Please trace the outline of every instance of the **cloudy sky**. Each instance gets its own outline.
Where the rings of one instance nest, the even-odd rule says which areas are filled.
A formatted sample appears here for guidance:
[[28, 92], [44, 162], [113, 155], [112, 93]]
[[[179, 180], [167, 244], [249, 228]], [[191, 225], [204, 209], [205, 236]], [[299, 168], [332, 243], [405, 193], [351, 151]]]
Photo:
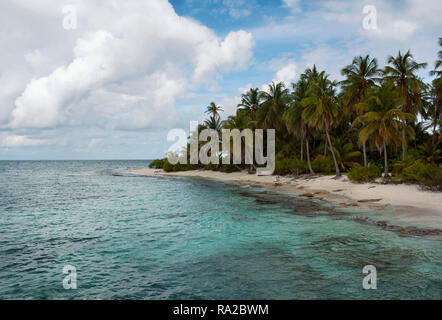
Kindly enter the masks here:
[[[211, 100], [223, 105], [226, 116], [234, 112], [241, 93], [251, 87], [262, 87], [272, 80], [290, 83], [307, 67], [315, 63], [336, 79], [340, 79], [339, 70], [359, 54], [373, 54], [383, 66], [388, 55], [410, 49], [417, 60], [433, 64], [438, 50], [438, 37], [442, 36], [442, 6], [439, 0], [408, 0], [398, 1], [376, 0], [323, 1], [283, 0], [266, 1], [250, 0], [105, 0], [1, 0], [0, 8], [0, 159], [150, 159], [164, 155], [172, 143], [166, 141], [168, 130], [175, 128], [188, 128], [190, 120], [201, 120], [205, 108]], [[366, 30], [363, 26], [365, 5], [373, 5], [377, 12], [377, 28]], [[428, 78], [428, 69], [421, 75]]]

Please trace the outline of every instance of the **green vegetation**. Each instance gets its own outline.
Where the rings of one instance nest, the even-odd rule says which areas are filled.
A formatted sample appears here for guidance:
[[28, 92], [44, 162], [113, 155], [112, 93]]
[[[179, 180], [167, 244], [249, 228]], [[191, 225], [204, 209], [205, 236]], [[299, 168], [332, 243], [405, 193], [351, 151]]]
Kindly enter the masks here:
[[158, 159], [153, 161], [149, 164], [149, 168], [162, 169], [164, 168], [164, 165], [167, 161], [167, 159]]
[[160, 159], [154, 160], [149, 164], [149, 168], [162, 169], [167, 172], [182, 171], [187, 171], [194, 170], [198, 169], [198, 166], [194, 165], [186, 164], [179, 164], [174, 165], [168, 162], [167, 158], [163, 158], [165, 159]]
[[227, 173], [237, 172], [241, 170], [241, 168], [237, 166], [233, 165], [225, 165], [223, 166], [222, 167], [222, 172]]
[[[205, 128], [214, 129], [221, 133], [221, 129], [276, 129], [276, 174], [335, 174], [338, 178], [342, 172], [347, 172], [351, 180], [368, 181], [381, 177], [381, 170], [387, 178], [392, 174], [392, 181], [402, 180], [423, 183], [428, 185], [441, 184], [442, 108], [442, 49], [430, 74], [433, 78], [431, 83], [425, 83], [418, 74], [428, 63], [417, 62], [409, 51], [388, 58], [384, 67], [380, 67], [377, 59], [368, 55], [355, 57], [351, 63], [342, 69], [343, 81], [333, 81], [327, 73], [313, 66], [300, 75], [299, 80], [288, 87], [283, 83], [271, 83], [264, 92], [255, 87], [243, 94], [235, 115], [230, 115], [225, 121], [221, 120], [222, 107], [213, 102], [206, 108], [207, 119], [198, 129], [198, 133]], [[192, 168], [230, 172], [245, 169], [254, 171], [257, 165], [170, 165], [166, 160], [161, 160], [152, 164], [167, 171], [188, 170]], [[442, 47], [442, 37], [438, 41]]]
[[204, 169], [204, 170], [208, 170], [215, 171], [218, 167], [217, 165], [213, 164], [211, 162], [205, 166]]
[[364, 182], [369, 182], [381, 177], [381, 173], [380, 169], [376, 166], [371, 166], [367, 167], [364, 167], [354, 168], [349, 171], [348, 176], [350, 180]]
[[197, 165], [185, 164], [181, 164], [179, 163], [174, 165], [170, 163], [166, 160], [164, 163], [163, 170], [166, 172], [170, 172], [187, 171], [199, 169]]
[[436, 176], [439, 170], [439, 167], [433, 164], [424, 163], [420, 162], [417, 162], [412, 165], [404, 169], [400, 175], [401, 178], [408, 181], [431, 183]]
[[301, 174], [309, 172], [308, 171], [308, 166], [306, 162], [297, 158], [284, 158], [278, 159], [277, 157], [276, 161], [275, 170], [275, 174], [282, 175], [292, 174], [297, 175]]

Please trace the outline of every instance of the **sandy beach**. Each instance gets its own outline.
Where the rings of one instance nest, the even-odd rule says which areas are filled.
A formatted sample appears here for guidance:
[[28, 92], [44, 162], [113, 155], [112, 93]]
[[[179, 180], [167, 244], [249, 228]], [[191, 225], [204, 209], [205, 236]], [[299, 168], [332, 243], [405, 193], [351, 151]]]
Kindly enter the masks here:
[[147, 169], [130, 170], [131, 174], [175, 176], [211, 179], [240, 184], [248, 184], [254, 186], [263, 186], [270, 190], [293, 194], [304, 197], [331, 202], [340, 207], [347, 208], [358, 208], [372, 210], [384, 210], [384, 214], [393, 222], [400, 222], [429, 228], [442, 229], [442, 193], [421, 190], [415, 185], [402, 184], [398, 185], [374, 183], [352, 183], [345, 175], [340, 179], [334, 179], [334, 176], [302, 177], [297, 178], [284, 176], [259, 176], [245, 172], [226, 173], [202, 170], [166, 173], [162, 170], [145, 168]]

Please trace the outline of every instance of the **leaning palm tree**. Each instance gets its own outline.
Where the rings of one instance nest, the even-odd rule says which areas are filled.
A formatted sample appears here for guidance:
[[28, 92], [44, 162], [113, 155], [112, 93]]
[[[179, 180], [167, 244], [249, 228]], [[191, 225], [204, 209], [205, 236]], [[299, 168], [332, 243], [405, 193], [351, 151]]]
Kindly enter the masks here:
[[401, 143], [405, 144], [403, 132], [413, 136], [414, 132], [411, 126], [406, 123], [407, 120], [414, 121], [416, 116], [411, 113], [406, 113], [400, 108], [401, 104], [401, 96], [399, 91], [390, 82], [384, 82], [380, 87], [370, 90], [369, 96], [366, 103], [362, 107], [369, 111], [355, 119], [353, 126], [360, 123], [364, 124], [359, 136], [359, 142], [360, 144], [369, 138], [371, 147], [376, 147], [384, 152], [385, 174], [385, 178], [388, 174], [388, 164], [387, 145], [390, 143], [397, 145]]
[[[403, 112], [415, 115], [421, 110], [423, 103], [421, 93], [425, 87], [425, 85], [421, 79], [416, 75], [416, 72], [426, 67], [428, 63], [419, 63], [414, 60], [412, 54], [408, 50], [404, 55], [399, 51], [397, 57], [389, 56], [388, 61], [389, 66], [386, 66], [383, 72], [386, 80], [391, 81], [399, 91], [399, 96], [401, 100], [401, 107]], [[406, 140], [405, 131], [403, 131], [402, 148], [402, 159], [405, 160], [406, 146]]]
[[332, 143], [334, 147], [334, 151], [337, 159], [337, 161], [342, 170], [345, 170], [349, 168], [359, 166], [359, 160], [361, 156], [361, 151], [354, 150], [354, 146], [352, 142], [345, 142], [345, 139], [341, 137], [332, 138]]
[[262, 100], [262, 94], [258, 88], [251, 88], [247, 93], [243, 94], [242, 95], [241, 102], [242, 103], [238, 104], [238, 108], [241, 109], [246, 110], [247, 113], [252, 121], [254, 121]]
[[[324, 75], [325, 75], [325, 71], [319, 72], [317, 69], [316, 65], [314, 63], [313, 67], [305, 69], [304, 73], [300, 75], [300, 80], [304, 80], [307, 82], [307, 86], [310, 87], [310, 84], [318, 80], [318, 78]], [[327, 151], [327, 147], [328, 143], [326, 142], [324, 145], [324, 159], [326, 159]], [[302, 96], [301, 100], [301, 102], [303, 98], [306, 98]], [[312, 129], [311, 126], [310, 129]]]
[[219, 116], [219, 112], [223, 110], [221, 106], [217, 105], [216, 104], [215, 102], [211, 102], [207, 108], [205, 113], [211, 115], [215, 118], [215, 117]]
[[267, 129], [278, 129], [283, 128], [284, 124], [282, 120], [282, 115], [286, 109], [289, 103], [289, 93], [282, 82], [277, 83], [273, 82], [269, 86], [269, 92], [262, 92], [262, 97], [263, 101], [258, 111], [257, 116], [258, 124]]
[[[376, 81], [378, 80], [379, 72], [377, 61], [374, 57], [372, 60], [368, 54], [364, 57], [360, 56], [354, 58], [351, 64], [342, 69], [341, 74], [347, 78], [340, 82], [343, 89], [343, 101], [344, 107], [348, 114], [353, 114], [357, 116], [362, 115], [365, 110], [356, 108], [355, 106], [360, 104], [366, 100], [368, 90], [376, 85]], [[362, 145], [363, 149], [363, 158], [365, 167], [367, 166], [366, 143], [364, 140]]]
[[326, 143], [328, 143], [332, 154], [336, 172], [336, 177], [340, 177], [341, 175], [340, 171], [330, 138], [329, 131], [338, 121], [339, 113], [339, 105], [335, 90], [336, 83], [329, 80], [325, 72], [321, 72], [317, 79], [309, 82], [309, 88], [307, 92], [307, 97], [302, 100], [301, 103], [304, 108], [302, 113], [302, 117], [310, 127], [319, 130], [324, 131], [326, 135]]

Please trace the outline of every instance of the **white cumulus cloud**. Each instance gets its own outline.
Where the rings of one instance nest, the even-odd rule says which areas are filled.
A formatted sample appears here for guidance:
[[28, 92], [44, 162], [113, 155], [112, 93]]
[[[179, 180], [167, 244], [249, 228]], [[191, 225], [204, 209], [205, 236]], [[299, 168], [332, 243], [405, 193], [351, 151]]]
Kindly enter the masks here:
[[296, 64], [292, 62], [286, 65], [276, 72], [275, 78], [272, 80], [275, 82], [282, 82], [288, 86], [293, 82], [295, 81], [297, 75], [297, 71]]
[[[125, 127], [146, 127], [177, 118], [175, 104], [183, 92], [204, 86], [216, 72], [226, 72], [246, 68], [252, 56], [253, 39], [251, 34], [241, 30], [231, 32], [222, 40], [213, 31], [191, 19], [178, 16], [166, 0], [156, 0], [144, 1], [128, 0], [123, 2], [115, 2], [108, 6], [99, 6], [96, 2], [84, 1], [77, 1], [73, 4], [78, 6], [79, 22], [79, 34], [72, 52], [72, 59], [67, 65], [59, 67], [49, 74], [29, 81], [24, 90], [15, 100], [10, 119], [10, 128], [48, 128], [75, 121], [72, 117], [80, 113], [78, 109], [82, 101], [95, 91], [103, 88], [110, 92], [115, 85], [121, 90], [127, 82], [136, 87], [137, 78], [142, 82], [146, 79], [152, 81], [144, 88], [130, 89], [126, 92], [118, 92], [138, 97], [137, 101], [125, 110], [125, 114], [114, 125], [121, 125], [122, 121]], [[26, 61], [33, 67], [41, 60], [41, 52], [37, 49], [26, 54]], [[45, 2], [37, 6], [31, 2], [28, 7], [43, 14], [47, 11], [48, 16], [53, 17], [53, 10], [46, 7]], [[23, 1], [19, 1], [20, 6], [28, 6]], [[160, 117], [156, 113], [163, 111]]]

